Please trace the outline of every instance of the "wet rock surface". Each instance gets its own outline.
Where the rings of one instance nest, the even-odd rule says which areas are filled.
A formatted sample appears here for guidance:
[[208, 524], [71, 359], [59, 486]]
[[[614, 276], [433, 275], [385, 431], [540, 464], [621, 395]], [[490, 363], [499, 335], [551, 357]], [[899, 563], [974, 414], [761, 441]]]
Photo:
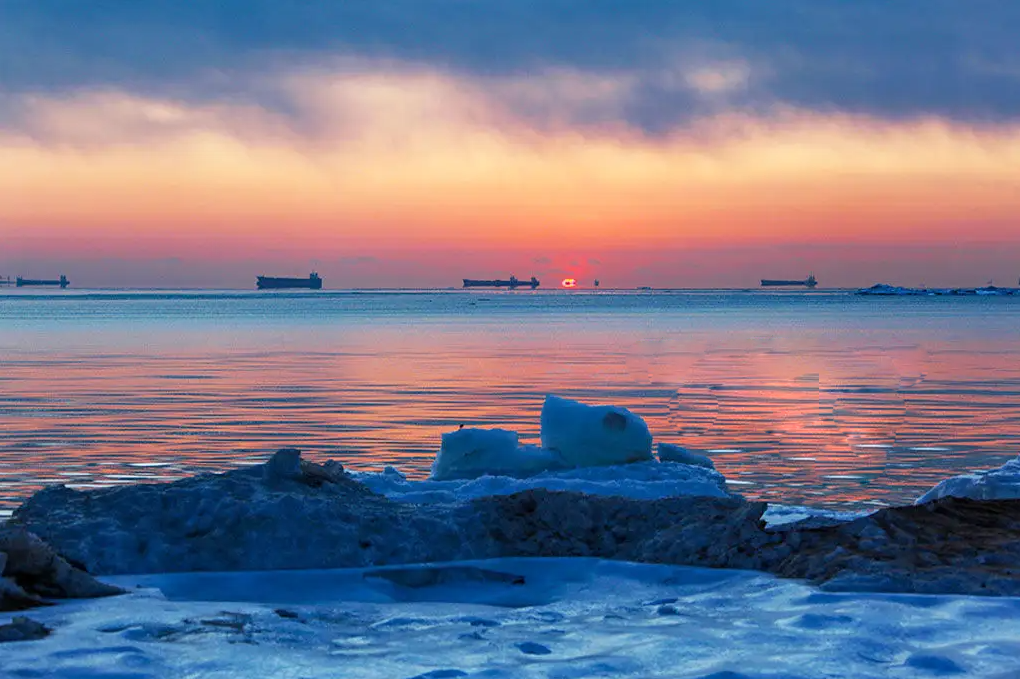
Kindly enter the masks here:
[[[394, 502], [375, 494], [347, 475], [339, 464], [317, 465], [301, 460], [297, 451], [284, 450], [263, 466], [182, 480], [170, 484], [122, 487], [82, 493], [60, 487], [43, 490], [15, 512], [14, 523], [33, 531], [65, 556], [99, 574], [358, 567], [521, 556], [596, 557], [639, 562], [762, 570], [784, 577], [805, 579], [832, 590], [1020, 595], [1020, 500], [976, 500], [945, 498], [923, 505], [885, 509], [855, 521], [829, 526], [792, 525], [767, 531], [761, 517], [767, 505], [734, 497], [680, 497], [646, 500], [539, 489], [448, 504], [418, 505]], [[455, 573], [433, 567], [375, 572], [374, 576], [407, 581], [404, 586], [451, 577], [493, 577], [482, 573]]]
[[828, 589], [843, 591], [897, 591], [901, 592], [1020, 595], [1020, 500], [977, 500], [965, 498], [945, 497], [926, 504], [885, 509], [851, 522], [829, 527], [782, 532], [784, 542], [793, 548], [786, 558], [769, 560], [764, 569], [784, 577], [805, 578]]
[[122, 590], [99, 581], [83, 570], [71, 564], [41, 539], [21, 526], [7, 524], [0, 527], [0, 611], [21, 610], [44, 604], [47, 598], [89, 598], [119, 594]]

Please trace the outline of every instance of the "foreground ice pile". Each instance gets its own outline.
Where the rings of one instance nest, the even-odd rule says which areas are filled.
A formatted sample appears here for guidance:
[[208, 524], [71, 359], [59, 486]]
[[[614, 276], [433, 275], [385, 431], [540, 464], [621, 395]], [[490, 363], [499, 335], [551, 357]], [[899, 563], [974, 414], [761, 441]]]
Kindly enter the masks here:
[[156, 679], [184, 677], [280, 677], [372, 679], [453, 678], [521, 679], [586, 677], [708, 679], [815, 679], [821, 677], [928, 679], [935, 677], [1016, 677], [1020, 671], [1020, 600], [967, 597], [822, 593], [800, 583], [744, 572], [573, 559], [502, 559], [451, 565], [450, 572], [390, 573], [376, 569], [126, 576], [115, 581], [134, 592], [127, 596], [38, 610], [32, 615], [55, 631], [43, 641], [0, 645], [0, 676], [9, 677]]
[[644, 420], [626, 409], [614, 406], [592, 406], [554, 396], [547, 396], [541, 414], [541, 446], [522, 445], [516, 432], [500, 429], [465, 428], [442, 435], [442, 445], [427, 481], [409, 480], [392, 466], [381, 473], [356, 473], [352, 476], [374, 491], [396, 501], [415, 503], [448, 503], [495, 495], [505, 495], [533, 488], [540, 488], [644, 499], [656, 499], [682, 495], [728, 497], [725, 478], [717, 472], [709, 458], [668, 443], [658, 443], [658, 461], [652, 456], [652, 437]]

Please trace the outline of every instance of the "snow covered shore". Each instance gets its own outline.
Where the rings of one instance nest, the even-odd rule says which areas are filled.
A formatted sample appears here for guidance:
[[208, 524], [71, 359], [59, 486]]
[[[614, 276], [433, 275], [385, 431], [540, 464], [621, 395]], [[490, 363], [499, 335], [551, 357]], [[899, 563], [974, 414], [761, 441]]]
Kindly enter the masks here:
[[706, 679], [812, 679], [820, 677], [927, 679], [940, 676], [1015, 677], [1020, 669], [1020, 600], [1007, 598], [823, 593], [803, 584], [756, 573], [573, 559], [501, 559], [455, 564], [466, 575], [466, 566], [518, 576], [523, 582], [451, 578], [421, 586], [401, 586], [364, 570], [122, 576], [113, 580], [133, 592], [123, 597], [71, 603], [32, 612], [33, 616], [55, 631], [45, 640], [0, 646], [0, 677], [143, 679], [280, 677], [373, 679], [450, 678], [522, 679], [588, 677]]

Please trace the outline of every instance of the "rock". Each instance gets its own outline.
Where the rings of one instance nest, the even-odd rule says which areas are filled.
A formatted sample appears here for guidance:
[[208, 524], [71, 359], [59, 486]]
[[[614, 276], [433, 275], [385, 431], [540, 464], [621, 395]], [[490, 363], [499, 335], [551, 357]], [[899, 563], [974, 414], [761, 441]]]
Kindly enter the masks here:
[[11, 521], [36, 531], [40, 537], [91, 572], [109, 574], [225, 570], [311, 569], [445, 561], [455, 555], [473, 558], [472, 546], [444, 506], [427, 509], [391, 502], [348, 476], [339, 464], [318, 465], [301, 460], [292, 449], [285, 449], [263, 465], [188, 478], [167, 484], [146, 484], [80, 492], [62, 487], [44, 488], [17, 509]]
[[0, 611], [18, 611], [36, 607], [46, 605], [44, 601], [39, 597], [27, 592], [11, 579], [0, 577]]
[[7, 642], [28, 641], [41, 639], [46, 637], [52, 632], [49, 628], [42, 624], [25, 617], [15, 616], [10, 624], [0, 625], [0, 643]]
[[0, 553], [4, 553], [3, 583], [0, 587], [0, 610], [20, 610], [31, 604], [39, 605], [41, 597], [54, 598], [88, 598], [112, 595], [122, 593], [121, 589], [98, 581], [86, 572], [70, 564], [40, 538], [17, 525], [7, 524], [0, 527]]
[[[185, 479], [168, 484], [118, 487], [83, 493], [61, 488], [43, 489], [21, 507], [0, 534], [0, 552], [7, 552], [6, 579], [0, 581], [5, 600], [33, 603], [32, 597], [103, 595], [112, 592], [48, 548], [40, 539], [92, 572], [107, 574], [213, 570], [217, 571], [355, 567], [446, 562], [501, 557], [593, 557], [651, 563], [762, 570], [784, 577], [804, 579], [828, 589], [944, 593], [1020, 595], [1020, 500], [976, 500], [947, 497], [922, 505], [884, 509], [855, 520], [827, 526], [787, 525], [765, 530], [762, 518], [766, 505], [736, 497], [680, 496], [649, 500], [533, 488], [516, 493], [457, 502], [420, 505], [394, 502], [375, 494], [345, 474], [339, 465], [311, 465], [287, 450], [265, 466]], [[516, 575], [472, 567], [430, 565], [372, 571], [368, 574], [409, 588], [470, 581], [515, 583]]]
[[301, 467], [301, 455], [300, 450], [293, 448], [284, 448], [277, 451], [263, 466], [263, 474], [266, 481], [271, 482], [285, 480], [296, 481], [304, 479]]
[[284, 448], [277, 451], [262, 467], [263, 479], [268, 486], [288, 482], [292, 482], [314, 488], [318, 488], [326, 484], [341, 486], [353, 492], [371, 492], [364, 485], [359, 483], [347, 474], [340, 462], [332, 460], [321, 465], [302, 459], [300, 450], [293, 448]]
[[841, 525], [812, 529], [794, 529], [790, 534], [797, 539], [797, 548], [788, 552], [784, 558], [773, 558], [767, 561], [765, 569], [785, 577], [804, 578], [835, 591], [876, 591], [1020, 596], [1020, 500], [977, 500], [966, 498], [946, 497], [921, 505], [882, 509], [870, 515]]

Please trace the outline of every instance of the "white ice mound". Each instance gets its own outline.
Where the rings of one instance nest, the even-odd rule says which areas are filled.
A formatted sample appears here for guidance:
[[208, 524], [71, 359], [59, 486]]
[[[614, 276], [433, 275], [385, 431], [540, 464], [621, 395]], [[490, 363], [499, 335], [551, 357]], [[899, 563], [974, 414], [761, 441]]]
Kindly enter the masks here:
[[942, 481], [915, 501], [915, 504], [921, 504], [949, 496], [983, 500], [1020, 499], [1020, 456], [995, 469], [952, 477]]
[[451, 504], [476, 498], [508, 495], [530, 489], [543, 488], [548, 490], [581, 492], [590, 495], [624, 497], [632, 499], [649, 500], [681, 496], [730, 497], [724, 476], [714, 470], [686, 464], [662, 464], [650, 461], [614, 467], [594, 467], [545, 471], [526, 478], [503, 475], [481, 475], [472, 479], [432, 480], [409, 480], [395, 468], [387, 467], [382, 473], [354, 472], [352, 476], [375, 492], [397, 502], [417, 504]]
[[605, 466], [652, 460], [652, 437], [645, 422], [625, 408], [614, 406], [592, 406], [550, 395], [545, 400], [541, 414], [541, 439], [543, 447], [558, 454], [567, 465], [578, 467]]
[[662, 462], [670, 462], [701, 467], [714, 470], [715, 466], [711, 459], [706, 456], [696, 454], [691, 452], [685, 448], [674, 444], [664, 443], [659, 443], [657, 446], [658, 459]]
[[476, 478], [485, 475], [518, 477], [533, 475], [546, 470], [565, 467], [562, 461], [555, 453], [532, 445], [519, 446], [517, 432], [500, 429], [465, 428], [442, 435], [441, 449], [433, 464], [430, 478], [435, 481]]

